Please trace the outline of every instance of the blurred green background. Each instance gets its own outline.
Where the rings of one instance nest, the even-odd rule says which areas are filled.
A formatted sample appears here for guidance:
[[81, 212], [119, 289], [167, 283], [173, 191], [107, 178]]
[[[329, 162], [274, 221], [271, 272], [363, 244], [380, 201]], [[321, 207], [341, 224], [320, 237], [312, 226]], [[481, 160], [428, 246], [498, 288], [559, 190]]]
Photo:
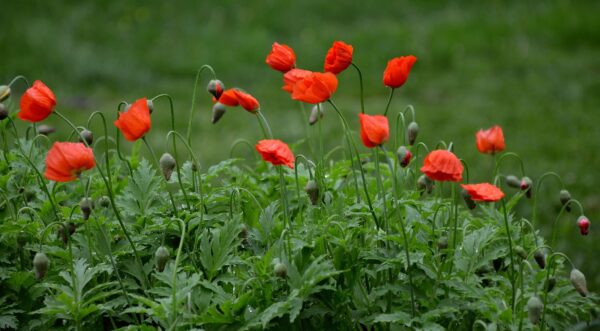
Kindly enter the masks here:
[[[593, 292], [600, 286], [600, 263], [595, 254], [599, 250], [600, 186], [600, 129], [600, 5], [600, 1], [457, 1], [444, 4], [434, 1], [301, 1], [293, 3], [286, 1], [73, 1], [59, 0], [51, 1], [3, 1], [0, 5], [1, 82], [7, 82], [18, 74], [42, 80], [56, 92], [60, 109], [82, 125], [92, 111], [102, 110], [114, 118], [117, 102], [165, 93], [174, 96], [178, 127], [183, 132], [186, 128], [196, 70], [203, 64], [211, 64], [227, 87], [240, 86], [257, 97], [278, 138], [294, 143], [306, 136], [305, 115], [281, 88], [282, 76], [263, 63], [274, 41], [288, 44], [296, 50], [298, 67], [321, 71], [327, 49], [334, 40], [342, 40], [355, 46], [354, 60], [364, 71], [367, 112], [382, 113], [388, 93], [381, 81], [386, 61], [394, 56], [413, 54], [419, 58], [406, 85], [397, 92], [391, 108], [393, 114], [413, 103], [421, 129], [419, 139], [432, 146], [439, 140], [454, 141], [456, 153], [470, 163], [472, 181], [490, 180], [492, 157], [478, 154], [474, 142], [475, 131], [497, 124], [503, 126], [508, 150], [522, 155], [528, 175], [535, 179], [550, 169], [560, 174], [575, 198], [581, 201], [592, 224], [590, 236], [581, 237], [576, 226], [577, 212], [567, 215], [557, 222], [561, 230], [558, 247], [573, 256], [575, 264], [586, 273]], [[204, 89], [208, 77], [203, 77], [194, 122], [194, 146], [206, 166], [227, 158], [233, 141], [243, 137], [254, 143], [261, 135], [254, 117], [239, 108], [230, 109], [218, 125], [210, 125], [211, 101]], [[357, 129], [359, 103], [357, 73], [351, 68], [339, 75], [340, 85], [334, 98]], [[560, 208], [557, 197], [559, 186], [550, 179], [540, 195], [540, 226], [546, 237]], [[166, 103], [158, 103], [153, 118], [154, 127], [149, 137], [160, 154], [167, 148], [164, 139], [168, 124]], [[323, 123], [329, 148], [341, 143], [342, 133], [338, 119], [328, 110]], [[530, 200], [521, 206], [523, 214], [530, 215]], [[518, 173], [516, 164], [507, 164], [505, 171]], [[249, 157], [250, 153], [239, 149], [235, 155]], [[61, 126], [54, 116], [46, 122]], [[54, 138], [65, 138], [66, 133], [59, 131]], [[15, 88], [20, 94], [23, 85]], [[296, 151], [306, 151], [301, 145]]]

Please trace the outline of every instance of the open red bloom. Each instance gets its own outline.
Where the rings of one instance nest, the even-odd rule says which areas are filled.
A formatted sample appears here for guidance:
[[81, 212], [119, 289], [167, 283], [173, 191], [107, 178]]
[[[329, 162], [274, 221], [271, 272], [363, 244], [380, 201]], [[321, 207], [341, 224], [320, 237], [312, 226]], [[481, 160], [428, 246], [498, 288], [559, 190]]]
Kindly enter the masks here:
[[323, 102], [329, 99], [336, 90], [338, 85], [337, 77], [331, 73], [322, 73], [314, 72], [299, 81], [293, 86], [292, 99], [312, 104], [315, 104]]
[[388, 118], [382, 115], [370, 115], [359, 113], [360, 129], [360, 135], [364, 145], [368, 148], [372, 148], [381, 145], [386, 142], [389, 138], [389, 127]]
[[483, 153], [494, 154], [497, 152], [503, 151], [505, 149], [505, 145], [503, 133], [501, 126], [494, 126], [486, 130], [479, 130], [476, 134], [476, 144], [479, 152]]
[[296, 56], [292, 48], [284, 44], [280, 44], [276, 42], [272, 44], [272, 49], [266, 58], [266, 62], [272, 69], [283, 72], [287, 72], [295, 67]]
[[42, 82], [36, 79], [33, 86], [26, 90], [24, 94], [22, 95], [20, 103], [20, 111], [17, 115], [20, 119], [31, 122], [38, 122], [43, 120], [51, 114], [56, 104], [55, 94]]
[[503, 198], [504, 194], [499, 188], [494, 185], [487, 183], [481, 183], [479, 184], [461, 184], [462, 188], [468, 193], [472, 200], [476, 201], [493, 202], [497, 201]]
[[413, 65], [417, 60], [415, 56], [410, 55], [408, 56], [403, 56], [394, 58], [389, 61], [386, 68], [384, 72], [383, 81], [386, 86], [393, 88], [397, 88], [402, 86], [406, 81], [409, 75], [411, 69]]
[[335, 41], [332, 46], [329, 50], [326, 56], [324, 66], [324, 72], [330, 72], [337, 75], [348, 67], [352, 62], [353, 52], [353, 48], [352, 46], [340, 41]]
[[120, 113], [118, 118], [114, 123], [121, 131], [126, 139], [130, 141], [135, 141], [143, 136], [150, 130], [151, 125], [150, 112], [146, 98], [141, 98], [134, 102], [127, 111]]
[[291, 70], [287, 72], [283, 75], [284, 85], [282, 88], [283, 90], [288, 92], [291, 93], [293, 92], [294, 85], [299, 81], [313, 73], [312, 72], [312, 71], [301, 69], [291, 69]]
[[45, 176], [47, 179], [59, 182], [66, 182], [74, 180], [79, 176], [81, 172], [94, 168], [95, 162], [92, 149], [79, 142], [55, 142], [49, 151], [46, 157], [46, 167]]
[[581, 236], [582, 235], [588, 235], [589, 233], [590, 222], [588, 218], [582, 215], [583, 216], [580, 216], [577, 222], [578, 226], [580, 229]]
[[460, 182], [462, 179], [463, 166], [461, 162], [452, 152], [445, 150], [436, 150], [431, 152], [425, 157], [424, 164], [420, 170], [430, 179], [438, 181], [445, 181]]
[[294, 165], [295, 158], [293, 154], [288, 145], [283, 142], [279, 140], [260, 140], [256, 146], [256, 150], [260, 153], [263, 159], [264, 160], [273, 164], [274, 165], [285, 165], [293, 169]]

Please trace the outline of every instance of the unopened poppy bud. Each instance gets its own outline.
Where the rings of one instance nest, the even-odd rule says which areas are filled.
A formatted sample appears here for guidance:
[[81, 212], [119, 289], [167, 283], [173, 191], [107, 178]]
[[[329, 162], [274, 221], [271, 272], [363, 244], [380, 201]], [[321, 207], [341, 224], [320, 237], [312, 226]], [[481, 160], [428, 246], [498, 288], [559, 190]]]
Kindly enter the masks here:
[[534, 253], [534, 258], [540, 269], [544, 269], [546, 265], [546, 256], [543, 250], [539, 249]]
[[542, 301], [536, 296], [532, 296], [528, 301], [527, 303], [528, 315], [530, 321], [535, 325], [539, 323], [543, 308], [544, 307]]
[[547, 292], [551, 292], [555, 286], [556, 284], [556, 278], [554, 277], [550, 277], [545, 283], [544, 289], [545, 288]]
[[27, 243], [29, 240], [29, 234], [23, 231], [20, 231], [17, 236], [16, 240], [19, 247], [24, 247]]
[[155, 255], [155, 260], [156, 266], [159, 272], [163, 271], [168, 260], [170, 256], [168, 249], [164, 246], [161, 246], [156, 250]]
[[1, 85], [0, 88], [0, 102], [2, 102], [7, 99], [10, 95], [11, 94], [11, 90], [9, 86], [5, 85]]
[[565, 189], [562, 189], [559, 194], [559, 199], [562, 205], [565, 206], [566, 204], [565, 210], [570, 213], [571, 209], [570, 205], [567, 205], [571, 199], [571, 195], [569, 191]]
[[309, 117], [309, 123], [310, 125], [314, 125], [319, 120], [323, 117], [324, 114], [322, 109], [322, 105], [318, 104], [317, 104], [311, 109], [311, 113]]
[[447, 248], [448, 248], [448, 238], [444, 236], [443, 236], [438, 239], [437, 244], [438, 250], [443, 250]]
[[473, 200], [470, 195], [467, 191], [463, 189], [461, 192], [461, 195], [463, 198], [467, 207], [472, 210], [476, 208], [476, 204]]
[[98, 199], [98, 203], [101, 207], [106, 208], [110, 207], [110, 198], [107, 196], [103, 196]]
[[83, 198], [80, 202], [80, 208], [82, 212], [84, 221], [85, 220], [88, 220], [91, 212], [94, 207], [94, 204], [92, 200], [88, 198]]
[[80, 136], [79, 141], [81, 142], [85, 142], [89, 146], [91, 146], [93, 143], [93, 133], [89, 130], [85, 129], [80, 132]]
[[35, 275], [38, 280], [44, 277], [47, 272], [49, 265], [49, 260], [47, 256], [42, 252], [39, 252], [34, 256], [33, 263], [35, 271]]
[[397, 151], [396, 153], [400, 166], [404, 168], [410, 163], [412, 157], [412, 153], [404, 146], [400, 146]]
[[9, 114], [8, 110], [4, 104], [2, 103], [0, 103], [0, 121], [1, 121], [7, 118]]
[[215, 79], [211, 80], [210, 80], [207, 86], [207, 91], [210, 93], [218, 100], [223, 92], [225, 88], [224, 84], [219, 80]]
[[520, 257], [521, 259], [525, 259], [527, 258], [527, 254], [525, 250], [522, 246], [518, 246], [518, 245], [514, 247], [514, 251], [516, 255]]
[[286, 278], [287, 276], [287, 268], [285, 264], [281, 263], [277, 263], [274, 268], [274, 272], [276, 276], [282, 278]]
[[407, 131], [407, 135], [408, 141], [410, 146], [414, 145], [415, 142], [418, 134], [419, 128], [418, 124], [414, 121], [408, 125]]
[[55, 128], [52, 127], [48, 125], [43, 124], [37, 127], [39, 128], [37, 129], [38, 133], [42, 135], [47, 136], [55, 132]]
[[221, 103], [218, 102], [214, 104], [212, 108], [212, 116], [211, 123], [213, 124], [217, 123], [220, 119], [225, 113], [226, 111], [226, 106]]
[[[59, 228], [58, 233], [59, 236], [65, 244], [67, 244], [70, 237], [71, 236], [75, 233], [76, 229], [76, 227], [74, 223], [70, 222], [68, 224], [64, 225], [63, 225]], [[67, 234], [66, 230], [67, 231], [69, 232]]]
[[426, 191], [427, 193], [431, 193], [433, 190], [433, 183], [427, 176], [423, 175], [422, 175], [418, 178], [417, 183], [417, 187], [419, 191]]
[[152, 114], [154, 109], [153, 102], [151, 99], [147, 99], [147, 106], [149, 110], [149, 113]]
[[171, 177], [173, 171], [176, 165], [176, 162], [172, 155], [168, 153], [164, 153], [161, 157], [159, 161], [160, 166], [163, 174], [166, 180], [169, 181]]
[[317, 205], [318, 201], [319, 191], [317, 182], [314, 180], [309, 180], [305, 186], [305, 190], [312, 204], [313, 205]]
[[583, 215], [582, 215], [578, 218], [577, 223], [577, 224], [580, 230], [581, 235], [588, 235], [589, 233], [589, 228], [591, 223], [587, 217]]
[[570, 274], [570, 280], [572, 284], [577, 291], [581, 296], [586, 297], [588, 293], [588, 292], [585, 275], [580, 271], [577, 269], [572, 269], [571, 273]]
[[516, 176], [512, 175], [508, 175], [505, 179], [508, 186], [514, 188], [520, 188], [521, 182]]
[[531, 188], [533, 183], [531, 179], [528, 177], [526, 176], [522, 178], [520, 183], [520, 187], [522, 191], [526, 191], [526, 196], [527, 198], [531, 198], [532, 194], [532, 192]]

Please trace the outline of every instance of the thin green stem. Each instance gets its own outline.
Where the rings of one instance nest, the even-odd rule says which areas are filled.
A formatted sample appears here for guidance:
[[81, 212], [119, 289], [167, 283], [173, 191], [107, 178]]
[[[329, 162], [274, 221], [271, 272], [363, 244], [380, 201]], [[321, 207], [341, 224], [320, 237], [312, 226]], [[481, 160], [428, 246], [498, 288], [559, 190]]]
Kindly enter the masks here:
[[360, 90], [361, 108], [361, 113], [365, 113], [364, 99], [364, 95], [363, 78], [362, 73], [359, 67], [353, 62], [350, 64], [355, 68], [357, 72], [359, 77], [360, 86]]
[[[546, 179], [550, 177], [554, 177], [560, 183], [561, 189], [564, 188], [564, 184], [561, 177], [558, 174], [554, 172], [546, 172], [539, 178], [535, 186], [535, 191], [533, 192], [533, 196], [532, 219], [532, 224], [535, 224], [537, 219], [537, 210], [538, 198], [541, 186], [541, 185]], [[568, 203], [564, 205], [568, 207]]]
[[390, 92], [386, 106], [384, 113], [384, 116], [387, 116], [388, 111], [392, 100], [393, 98], [394, 93], [396, 89], [391, 87]]
[[512, 243], [511, 233], [508, 221], [508, 217], [507, 213], [506, 204], [504, 199], [502, 199], [502, 202], [504, 221], [506, 229], [509, 246], [510, 264], [511, 270], [510, 275], [510, 279], [512, 291], [511, 302], [511, 308], [513, 311], [513, 316], [515, 312], [515, 302], [516, 296], [515, 281], [514, 277], [515, 273], [514, 266], [514, 257]]
[[[160, 163], [156, 156], [155, 152], [154, 151], [150, 145], [145, 137], [142, 137], [142, 140], [150, 153], [156, 165], [156, 166], [160, 168]], [[177, 215], [178, 211], [177, 210], [176, 204], [172, 194], [168, 188], [167, 189], [167, 190], [170, 200], [171, 201], [174, 215]], [[168, 186], [169, 184], [165, 177], [161, 176], [165, 182], [165, 185]]]
[[190, 111], [188, 118], [188, 126], [186, 135], [188, 144], [191, 146], [191, 135], [192, 127], [194, 112], [196, 104], [196, 99], [198, 84], [201, 77], [202, 72], [207, 69], [211, 71], [214, 79], [216, 79], [216, 75], [213, 69], [210, 65], [203, 65], [197, 72], [195, 80]]

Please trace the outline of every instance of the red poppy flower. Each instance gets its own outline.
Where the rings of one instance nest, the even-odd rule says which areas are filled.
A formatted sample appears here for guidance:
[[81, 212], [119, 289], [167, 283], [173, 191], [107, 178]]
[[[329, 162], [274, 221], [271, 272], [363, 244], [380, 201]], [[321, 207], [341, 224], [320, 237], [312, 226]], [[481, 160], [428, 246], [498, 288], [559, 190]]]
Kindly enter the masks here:
[[79, 142], [55, 142], [49, 151], [46, 157], [46, 167], [45, 176], [47, 179], [59, 182], [66, 182], [74, 180], [79, 176], [81, 172], [94, 168], [95, 162], [92, 149]]
[[487, 183], [482, 183], [480, 184], [461, 184], [462, 188], [468, 193], [472, 200], [477, 201], [494, 202], [499, 200], [503, 198], [504, 194], [499, 188], [494, 185]]
[[578, 226], [580, 229], [581, 236], [582, 235], [588, 235], [589, 233], [590, 222], [588, 218], [582, 215], [583, 216], [580, 216], [577, 222]]
[[56, 104], [55, 94], [42, 82], [36, 79], [33, 86], [26, 90], [24, 94], [22, 95], [20, 103], [20, 111], [17, 115], [20, 119], [31, 122], [38, 122], [43, 120], [51, 114]]
[[226, 89], [221, 95], [219, 99], [213, 99], [214, 102], [218, 101], [219, 102], [227, 106], [234, 107], [239, 105], [239, 101], [237, 97], [234, 89]]
[[252, 113], [254, 113], [258, 110], [260, 106], [258, 101], [251, 95], [247, 93], [237, 89], [234, 89], [233, 92], [240, 106], [241, 106], [246, 110]]
[[452, 152], [445, 150], [436, 150], [429, 153], [425, 158], [423, 167], [420, 170], [428, 177], [433, 180], [440, 181], [445, 181], [460, 182], [462, 179], [463, 166], [461, 162]]
[[353, 48], [352, 46], [340, 41], [336, 41], [329, 50], [326, 56], [324, 66], [324, 72], [330, 72], [337, 75], [348, 67], [352, 62], [353, 52]]
[[328, 100], [337, 89], [338, 83], [337, 77], [331, 73], [322, 73], [314, 72], [299, 81], [293, 86], [292, 99], [312, 104], [320, 103]]
[[494, 154], [497, 152], [503, 151], [505, 149], [505, 145], [503, 133], [501, 126], [494, 126], [486, 130], [479, 130], [476, 134], [476, 144], [479, 152], [483, 153]]
[[283, 72], [287, 72], [295, 67], [296, 56], [292, 48], [284, 44], [280, 44], [276, 42], [272, 44], [272, 49], [266, 58], [266, 62], [272, 69]]
[[120, 113], [118, 119], [114, 122], [115, 126], [119, 128], [127, 140], [134, 141], [140, 138], [150, 130], [151, 125], [150, 112], [146, 98], [141, 98], [134, 102], [127, 111]]
[[406, 81], [409, 75], [411, 69], [413, 65], [417, 60], [417, 58], [411, 55], [407, 56], [403, 56], [394, 58], [389, 61], [386, 68], [384, 72], [383, 81], [386, 86], [393, 88], [397, 88], [402, 86]]
[[260, 153], [263, 159], [264, 160], [273, 164], [274, 165], [285, 165], [293, 169], [294, 165], [295, 158], [293, 154], [288, 145], [283, 142], [279, 140], [260, 140], [256, 146], [256, 150]]
[[368, 148], [372, 148], [380, 145], [386, 142], [389, 138], [389, 127], [388, 118], [382, 115], [370, 115], [359, 113], [360, 129], [361, 127], [360, 135], [364, 145]]
[[291, 93], [293, 92], [293, 88], [296, 83], [304, 78], [305, 78], [311, 74], [312, 74], [312, 72], [308, 70], [298, 69], [291, 69], [291, 70], [287, 72], [283, 75], [284, 85], [282, 88], [283, 90], [288, 92]]

